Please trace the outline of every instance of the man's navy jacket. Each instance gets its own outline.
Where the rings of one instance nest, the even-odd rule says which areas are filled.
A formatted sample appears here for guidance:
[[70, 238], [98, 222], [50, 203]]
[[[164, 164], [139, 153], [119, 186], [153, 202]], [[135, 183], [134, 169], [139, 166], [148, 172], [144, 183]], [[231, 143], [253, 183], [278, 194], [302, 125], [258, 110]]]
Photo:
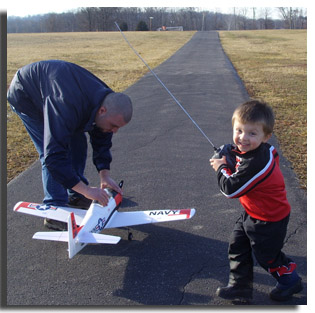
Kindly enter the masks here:
[[72, 63], [56, 60], [49, 60], [30, 64], [18, 70], [12, 82], [8, 92], [8, 101], [18, 111], [37, 120], [44, 120], [44, 157], [46, 165], [53, 178], [67, 188], [72, 188], [81, 180], [72, 168], [70, 153], [69, 155], [71, 137], [75, 134], [81, 132], [89, 132], [91, 142], [93, 149], [93, 161], [98, 171], [105, 169], [109, 169], [112, 158], [110, 153], [112, 133], [103, 133], [94, 124], [96, 114], [106, 96], [113, 91], [102, 81], [84, 68]]

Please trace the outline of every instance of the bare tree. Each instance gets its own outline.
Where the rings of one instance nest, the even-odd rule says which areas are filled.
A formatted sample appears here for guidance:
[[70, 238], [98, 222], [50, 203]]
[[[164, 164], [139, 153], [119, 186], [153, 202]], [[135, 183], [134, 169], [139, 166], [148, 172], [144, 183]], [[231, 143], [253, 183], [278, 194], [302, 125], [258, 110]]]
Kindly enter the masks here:
[[278, 7], [278, 9], [282, 16], [287, 26], [287, 28], [293, 29], [292, 28], [292, 7]]
[[258, 20], [258, 24], [260, 29], [273, 29], [274, 27], [274, 23], [272, 19], [271, 18], [272, 12], [272, 8], [270, 7], [263, 7], [265, 8], [261, 8], [260, 13], [261, 18]]
[[256, 8], [254, 7], [252, 7], [252, 29], [256, 29], [257, 28], [256, 21]]
[[128, 30], [134, 31], [140, 21], [144, 21], [148, 25], [152, 22], [151, 26], [153, 31], [162, 26], [181, 26], [186, 30], [224, 30], [253, 29], [292, 28], [307, 28], [307, 22], [306, 9], [300, 8], [278, 8], [278, 9], [283, 18], [275, 21], [271, 18], [273, 8], [263, 8], [259, 10], [255, 7], [231, 8], [231, 14], [223, 14], [219, 12], [211, 12], [192, 7], [178, 8], [153, 7], [141, 8], [133, 7], [129, 8], [109, 7], [82, 7], [71, 13], [52, 14], [29, 16], [25, 18], [11, 17], [8, 18], [7, 29], [8, 33], [13, 32], [38, 32], [79, 31], [116, 31], [114, 21], [126, 25]]
[[93, 7], [83, 7], [85, 8], [81, 8], [80, 13], [81, 13], [80, 20], [79, 22], [81, 26], [80, 28], [84, 29], [88, 31], [95, 31], [95, 18], [97, 14], [97, 8]]
[[307, 18], [306, 9], [301, 8], [283, 7], [278, 7], [279, 12], [283, 19], [285, 24], [285, 28], [293, 29], [298, 28], [306, 28], [307, 26]]
[[57, 19], [56, 15], [58, 15], [55, 13], [50, 13], [45, 20], [46, 22], [45, 21], [46, 27], [46, 31], [49, 32], [55, 32], [57, 31], [56, 26], [57, 28], [57, 23], [56, 19]]
[[248, 8], [246, 7], [241, 7], [243, 8], [239, 8], [238, 13], [238, 29], [242, 30], [246, 30], [248, 27], [248, 20], [247, 16], [248, 12]]

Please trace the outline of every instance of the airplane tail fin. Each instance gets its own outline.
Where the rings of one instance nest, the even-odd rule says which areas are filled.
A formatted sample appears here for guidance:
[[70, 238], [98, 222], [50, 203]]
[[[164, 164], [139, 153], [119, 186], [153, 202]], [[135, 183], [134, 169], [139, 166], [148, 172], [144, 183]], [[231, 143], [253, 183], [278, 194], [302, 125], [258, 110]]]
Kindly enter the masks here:
[[87, 233], [87, 232], [80, 234], [79, 238], [77, 238], [79, 232], [81, 228], [77, 226], [74, 215], [72, 212], [68, 220], [68, 246], [69, 258], [72, 258], [74, 256], [82, 249], [88, 244], [92, 243], [107, 244], [116, 244], [120, 241], [121, 237], [94, 233]]
[[78, 235], [82, 227], [78, 227], [76, 222], [74, 213], [71, 213], [68, 218], [68, 231], [44, 232], [38, 232], [33, 235], [33, 239], [50, 240], [55, 241], [59, 241], [68, 242], [68, 250], [69, 258], [72, 258], [81, 250], [88, 244], [92, 243], [93, 244], [117, 244], [121, 238], [117, 236], [106, 235], [102, 234], [85, 232]]
[[[75, 244], [75, 239], [80, 229], [81, 228], [77, 227], [75, 217], [73, 212], [69, 215], [68, 220], [68, 231], [61, 231], [37, 232], [33, 235], [32, 239], [49, 240], [56, 241], [69, 242], [69, 246], [71, 241], [71, 248], [73, 251]], [[70, 251], [70, 246], [69, 249]]]
[[68, 248], [69, 258], [71, 258], [77, 254], [86, 244], [87, 243], [80, 243], [76, 238], [81, 228], [77, 227], [75, 218], [74, 213], [71, 213], [68, 218]]

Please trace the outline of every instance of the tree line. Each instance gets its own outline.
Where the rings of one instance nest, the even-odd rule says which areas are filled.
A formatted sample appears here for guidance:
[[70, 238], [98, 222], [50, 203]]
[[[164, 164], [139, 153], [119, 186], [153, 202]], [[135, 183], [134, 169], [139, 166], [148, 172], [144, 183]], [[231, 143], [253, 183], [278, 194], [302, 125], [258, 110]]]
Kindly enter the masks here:
[[[276, 8], [257, 8], [253, 7], [239, 8], [231, 8], [232, 13], [228, 14], [203, 10], [196, 8], [159, 8], [149, 7], [145, 8], [129, 7], [83, 7], [72, 11], [58, 14], [52, 13], [22, 17], [16, 17], [12, 16], [7, 18], [7, 33], [66, 32], [109, 31], [118, 31], [114, 23], [116, 20], [123, 31], [147, 30], [156, 30], [162, 26], [173, 27], [182, 26], [184, 30], [199, 30], [203, 31], [216, 30], [239, 30], [262, 29], [278, 29], [282, 28], [293, 29], [307, 29], [307, 12], [305, 8], [280, 7]], [[272, 19], [272, 11], [277, 10], [280, 19]]]

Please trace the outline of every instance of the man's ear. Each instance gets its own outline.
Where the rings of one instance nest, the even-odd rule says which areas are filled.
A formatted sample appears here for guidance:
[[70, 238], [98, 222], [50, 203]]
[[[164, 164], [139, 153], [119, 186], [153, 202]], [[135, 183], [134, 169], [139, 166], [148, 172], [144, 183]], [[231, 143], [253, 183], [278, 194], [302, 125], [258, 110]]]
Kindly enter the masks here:
[[100, 115], [102, 115], [106, 114], [107, 110], [104, 106], [101, 106], [98, 111], [99, 116]]

